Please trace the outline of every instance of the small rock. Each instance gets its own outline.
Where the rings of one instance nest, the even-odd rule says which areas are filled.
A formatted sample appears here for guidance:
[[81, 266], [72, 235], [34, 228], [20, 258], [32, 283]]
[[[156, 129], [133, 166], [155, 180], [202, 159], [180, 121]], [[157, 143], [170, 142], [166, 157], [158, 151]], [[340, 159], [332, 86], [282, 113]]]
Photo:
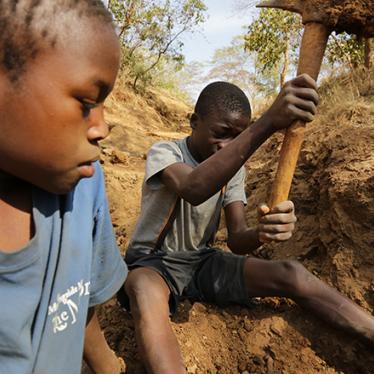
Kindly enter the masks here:
[[267, 370], [268, 373], [273, 373], [274, 371], [274, 361], [271, 356], [266, 356], [266, 360]]
[[245, 320], [244, 321], [244, 327], [246, 331], [251, 332], [253, 328], [252, 325], [252, 323], [247, 319]]
[[281, 337], [282, 335], [282, 331], [276, 326], [272, 325], [270, 328], [271, 331], [277, 335]]
[[127, 153], [114, 149], [113, 149], [110, 156], [110, 160], [113, 164], [122, 163], [120, 164], [128, 165], [129, 163], [129, 157]]

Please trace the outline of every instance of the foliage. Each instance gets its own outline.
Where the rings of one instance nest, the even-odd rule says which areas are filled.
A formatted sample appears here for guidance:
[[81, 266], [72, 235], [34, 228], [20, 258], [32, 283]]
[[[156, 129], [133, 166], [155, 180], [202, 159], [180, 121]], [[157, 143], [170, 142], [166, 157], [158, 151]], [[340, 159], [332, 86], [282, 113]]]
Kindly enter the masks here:
[[181, 66], [185, 60], [181, 52], [183, 44], [180, 39], [181, 35], [187, 31], [192, 31], [205, 20], [204, 13], [206, 9], [204, 2], [199, 0], [110, 0], [109, 5], [117, 24], [123, 54], [122, 71], [128, 71], [133, 78], [133, 86], [136, 87], [139, 81], [144, 85], [152, 82], [155, 71], [170, 61], [176, 66]]
[[277, 72], [285, 76], [288, 69], [289, 60], [295, 61], [297, 57], [297, 48], [300, 43], [302, 26], [300, 21], [300, 17], [294, 13], [286, 12], [276, 9], [261, 9], [259, 16], [248, 28], [248, 32], [245, 38], [245, 49], [250, 53], [255, 53], [255, 65], [260, 74], [268, 77], [273, 75]]
[[[283, 85], [285, 77], [291, 68], [295, 72], [298, 59], [298, 50], [301, 43], [302, 28], [301, 17], [296, 14], [276, 9], [262, 9], [259, 14], [258, 18], [248, 27], [248, 32], [245, 38], [246, 42], [245, 47], [247, 51], [255, 56], [255, 64], [262, 81], [270, 83], [272, 78], [270, 77], [276, 77], [276, 73], [280, 74], [280, 85]], [[354, 36], [343, 34], [338, 35], [332, 34], [327, 45], [324, 62], [325, 70], [348, 66], [353, 68], [363, 64], [365, 60], [365, 55], [364, 40], [359, 40]]]
[[181, 90], [187, 93], [188, 96], [186, 101], [192, 105], [200, 92], [201, 87], [206, 81], [206, 72], [207, 64], [203, 62], [193, 61], [187, 64], [184, 64], [183, 68], [177, 73], [176, 78], [176, 83]]
[[346, 33], [336, 35], [332, 34], [328, 43], [325, 55], [327, 60], [331, 67], [334, 67], [334, 65], [344, 64], [348, 64], [351, 68], [356, 67], [363, 64], [365, 58], [364, 43], [364, 39], [359, 39], [355, 36], [350, 35]]
[[231, 45], [216, 50], [212, 58], [209, 62], [209, 70], [205, 79], [212, 80], [225, 80], [233, 83], [240, 87], [250, 98], [252, 102], [256, 99], [257, 94], [264, 93], [264, 85], [257, 78], [256, 70], [253, 69], [253, 61], [248, 55], [245, 50], [245, 40], [243, 36], [238, 36], [232, 40]]

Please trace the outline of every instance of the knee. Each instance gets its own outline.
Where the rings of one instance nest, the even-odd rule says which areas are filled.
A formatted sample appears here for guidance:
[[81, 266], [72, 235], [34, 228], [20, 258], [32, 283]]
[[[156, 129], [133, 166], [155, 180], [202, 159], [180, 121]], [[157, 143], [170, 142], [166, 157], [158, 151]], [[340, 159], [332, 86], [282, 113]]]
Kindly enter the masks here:
[[168, 309], [169, 289], [162, 277], [154, 272], [142, 271], [145, 269], [135, 269], [129, 273], [129, 275], [124, 285], [126, 293], [130, 301], [131, 311], [134, 317], [146, 318], [149, 314], [151, 318], [155, 318], [155, 315], [161, 315], [165, 314], [168, 316], [169, 311]]
[[280, 282], [283, 286], [283, 288], [288, 295], [296, 297], [301, 297], [305, 294], [306, 290], [306, 285], [309, 272], [305, 268], [300, 262], [292, 260], [286, 260], [278, 262], [281, 269], [280, 274], [282, 274]]

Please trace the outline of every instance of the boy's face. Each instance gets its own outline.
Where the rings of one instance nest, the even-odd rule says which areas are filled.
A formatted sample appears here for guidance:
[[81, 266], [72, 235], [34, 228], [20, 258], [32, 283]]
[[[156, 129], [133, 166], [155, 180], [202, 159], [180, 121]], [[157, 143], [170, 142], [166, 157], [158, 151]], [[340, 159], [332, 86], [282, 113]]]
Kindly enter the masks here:
[[93, 162], [99, 158], [98, 141], [106, 137], [109, 131], [103, 117], [103, 102], [113, 87], [119, 65], [119, 45], [115, 34], [111, 26], [87, 19], [76, 23], [69, 29], [63, 28], [65, 35], [59, 39], [55, 48], [49, 48], [37, 55], [36, 59], [28, 64], [26, 72], [21, 76], [19, 85], [10, 83], [5, 74], [0, 69], [0, 170], [14, 175], [50, 192], [57, 193], [65, 193], [72, 189], [81, 178], [90, 177], [94, 174]]
[[242, 113], [236, 112], [231, 112], [215, 111], [217, 112], [210, 113], [201, 118], [198, 115], [194, 114], [191, 120], [191, 125], [193, 129], [190, 143], [192, 152], [197, 161], [201, 162], [203, 161], [225, 146], [249, 126], [250, 118]]

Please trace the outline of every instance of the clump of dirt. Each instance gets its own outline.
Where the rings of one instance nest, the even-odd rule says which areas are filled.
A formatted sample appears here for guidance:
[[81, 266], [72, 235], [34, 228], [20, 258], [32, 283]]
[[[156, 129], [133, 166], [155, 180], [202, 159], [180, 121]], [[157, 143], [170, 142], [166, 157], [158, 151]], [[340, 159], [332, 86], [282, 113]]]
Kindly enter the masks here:
[[[281, 245], [268, 244], [257, 251], [256, 256], [271, 259], [298, 259], [312, 272], [341, 291], [372, 314], [374, 305], [374, 284], [373, 277], [374, 255], [374, 100], [374, 71], [369, 71], [360, 78], [340, 77], [339, 84], [329, 81], [321, 89], [323, 102], [320, 106], [317, 121], [309, 125], [290, 195], [296, 206], [299, 221], [293, 239]], [[361, 341], [330, 328], [287, 299], [267, 298], [255, 301], [252, 308], [233, 306], [224, 310], [208, 304], [183, 302], [171, 324], [181, 345], [188, 373], [334, 373], [374, 373], [374, 355]], [[102, 161], [106, 177], [112, 216], [121, 250], [125, 250], [139, 211], [140, 195], [144, 164], [144, 155], [150, 144], [162, 138], [171, 139], [186, 136], [188, 128], [188, 107], [172, 106], [176, 103], [155, 93], [151, 100], [166, 103], [167, 109], [160, 104], [149, 107], [146, 100], [128, 91], [126, 102], [115, 96], [109, 107], [109, 119], [117, 128], [106, 142]], [[131, 315], [119, 309], [116, 301], [112, 300], [100, 308], [99, 315], [105, 334], [114, 350], [125, 360], [128, 374], [145, 372], [137, 352]], [[246, 186], [248, 198], [247, 218], [249, 223], [255, 223], [255, 205], [267, 199], [276, 168], [276, 157], [283, 137], [279, 134], [268, 141], [259, 149], [247, 164], [248, 173]], [[176, 113], [172, 127], [169, 119], [162, 116]], [[223, 227], [218, 236], [222, 240], [226, 235]]]
[[321, 5], [325, 7], [326, 14], [328, 18], [328, 25], [334, 30], [338, 32], [346, 32], [369, 37], [374, 36], [374, 4], [373, 0], [333, 0], [331, 6], [328, 6], [329, 2], [327, 1], [318, 1], [317, 7], [318, 5], [321, 9]]
[[374, 4], [373, 0], [306, 0], [277, 0], [275, 6], [272, 3], [271, 7], [278, 7], [284, 9], [297, 12], [302, 15], [303, 23], [314, 22], [322, 23], [332, 30], [338, 33], [345, 32], [361, 36], [370, 37], [374, 37]]

